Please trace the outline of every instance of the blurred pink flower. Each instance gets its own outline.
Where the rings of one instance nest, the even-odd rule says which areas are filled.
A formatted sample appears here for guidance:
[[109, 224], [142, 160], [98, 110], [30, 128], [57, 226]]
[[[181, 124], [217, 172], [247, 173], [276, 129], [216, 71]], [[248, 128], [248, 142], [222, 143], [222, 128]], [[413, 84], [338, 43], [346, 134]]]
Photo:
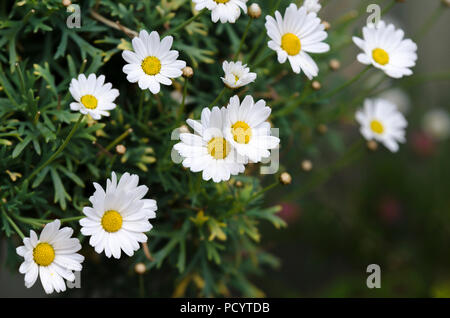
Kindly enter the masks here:
[[393, 224], [400, 220], [402, 216], [402, 207], [401, 202], [397, 199], [393, 197], [389, 196], [386, 196], [381, 199], [379, 204], [378, 211], [379, 216], [382, 221], [388, 224]]
[[433, 155], [435, 151], [435, 143], [433, 139], [427, 134], [421, 131], [416, 131], [411, 134], [410, 143], [413, 150], [420, 156], [424, 157], [428, 157]]
[[283, 202], [280, 204], [282, 208], [280, 212], [279, 211], [278, 216], [282, 218], [285, 222], [290, 223], [297, 221], [300, 216], [300, 208], [297, 204], [290, 202]]

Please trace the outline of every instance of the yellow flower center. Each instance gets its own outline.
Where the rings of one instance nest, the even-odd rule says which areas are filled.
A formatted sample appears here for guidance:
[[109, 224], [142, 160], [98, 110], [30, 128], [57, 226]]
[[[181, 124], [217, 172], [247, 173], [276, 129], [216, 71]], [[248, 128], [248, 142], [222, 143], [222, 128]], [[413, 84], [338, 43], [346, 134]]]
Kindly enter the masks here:
[[208, 142], [207, 149], [209, 154], [214, 158], [219, 160], [220, 159], [224, 159], [228, 154], [230, 150], [230, 147], [227, 141], [222, 137], [214, 137]]
[[300, 40], [295, 34], [291, 33], [287, 33], [282, 36], [281, 43], [281, 48], [287, 52], [290, 56], [296, 55], [300, 52], [301, 48], [301, 44]]
[[234, 140], [238, 143], [242, 144], [246, 144], [249, 142], [252, 135], [252, 131], [248, 124], [242, 121], [237, 121], [236, 123], [232, 125], [232, 132]]
[[224, 3], [222, 4], [229, 2], [229, 0], [213, 0], [217, 3]]
[[236, 85], [239, 80], [239, 77], [236, 75], [234, 75], [235, 79], [235, 83]]
[[378, 64], [382, 65], [386, 65], [389, 61], [389, 54], [384, 50], [380, 48], [377, 48], [372, 51], [373, 60], [374, 59]]
[[34, 248], [33, 252], [33, 256], [35, 263], [41, 266], [46, 266], [50, 265], [53, 261], [55, 257], [55, 252], [53, 248], [50, 244], [46, 243], [40, 243]]
[[123, 221], [122, 216], [117, 211], [113, 210], [109, 210], [104, 213], [104, 214], [101, 220], [102, 228], [103, 226], [104, 230], [110, 233], [116, 232], [121, 229]]
[[98, 104], [98, 101], [96, 97], [92, 95], [88, 94], [81, 97], [81, 102], [86, 108], [91, 109], [96, 109]]
[[149, 56], [145, 58], [142, 63], [141, 66], [144, 72], [148, 75], [155, 75], [159, 73], [161, 69], [161, 63], [159, 59], [153, 56]]
[[384, 130], [384, 128], [380, 121], [376, 120], [373, 120], [370, 125], [372, 131], [378, 134], [382, 134]]

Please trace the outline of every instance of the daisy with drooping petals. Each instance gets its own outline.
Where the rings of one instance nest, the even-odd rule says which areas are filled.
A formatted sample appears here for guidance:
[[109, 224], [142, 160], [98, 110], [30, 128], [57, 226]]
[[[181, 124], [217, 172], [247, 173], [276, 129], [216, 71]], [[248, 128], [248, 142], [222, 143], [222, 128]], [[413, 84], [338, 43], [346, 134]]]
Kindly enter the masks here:
[[295, 4], [290, 4], [285, 12], [284, 19], [277, 10], [275, 14], [276, 19], [270, 16], [266, 16], [266, 21], [265, 25], [268, 35], [271, 39], [268, 43], [269, 48], [277, 52], [278, 60], [282, 64], [288, 59], [292, 68], [295, 73], [300, 73], [302, 69], [306, 76], [310, 79], [318, 75], [319, 70], [317, 65], [308, 53], [323, 53], [329, 51], [329, 44], [321, 42], [327, 38], [327, 32], [323, 30], [325, 27], [314, 12], [308, 13], [305, 7], [298, 9]]
[[182, 70], [186, 65], [186, 61], [178, 60], [179, 52], [175, 50], [171, 50], [173, 40], [173, 36], [166, 36], [161, 41], [159, 35], [155, 30], [149, 34], [146, 30], [141, 30], [139, 36], [132, 39], [132, 45], [135, 52], [127, 50], [122, 52], [122, 56], [127, 63], [123, 68], [123, 72], [127, 74], [127, 80], [134, 84], [136, 81], [141, 89], [149, 89], [151, 93], [156, 94], [160, 92], [160, 84], [167, 85], [172, 85], [171, 78], [176, 78], [182, 76]]
[[269, 150], [277, 147], [280, 141], [277, 137], [271, 135], [269, 122], [266, 121], [271, 112], [270, 107], [267, 107], [264, 100], [260, 100], [255, 103], [251, 95], [247, 95], [240, 104], [238, 96], [233, 96], [230, 100], [227, 106], [227, 118], [225, 128], [225, 137], [241, 156], [247, 157], [253, 162], [259, 162], [262, 158], [266, 158], [270, 156]]
[[71, 238], [73, 230], [68, 227], [60, 228], [61, 223], [58, 219], [53, 222], [46, 224], [39, 237], [32, 229], [30, 232], [30, 237], [22, 239], [24, 244], [16, 249], [17, 254], [23, 257], [24, 261], [19, 268], [19, 272], [25, 275], [25, 285], [28, 289], [33, 286], [39, 275], [43, 288], [48, 295], [54, 291], [59, 292], [67, 290], [65, 280], [73, 282], [75, 278], [73, 271], [81, 271], [82, 267], [81, 263], [84, 261], [84, 257], [76, 252], [81, 249], [80, 241], [76, 238]]
[[363, 28], [363, 39], [357, 37], [353, 37], [353, 42], [364, 52], [357, 55], [358, 62], [368, 65], [372, 65], [382, 70], [389, 76], [393, 78], [399, 78], [413, 74], [410, 68], [414, 66], [417, 59], [417, 45], [411, 39], [404, 39], [404, 32], [400, 29], [396, 29], [393, 24], [386, 25], [385, 21], [379, 21], [378, 25], [369, 24]]
[[320, 11], [321, 7], [319, 0], [305, 0], [303, 4], [303, 5], [308, 13], [311, 12], [317, 13]]
[[71, 110], [80, 112], [83, 114], [89, 114], [93, 119], [98, 120], [103, 116], [108, 116], [110, 115], [108, 111], [114, 109], [117, 105], [113, 102], [119, 95], [119, 91], [116, 89], [112, 89], [112, 83], [104, 83], [105, 79], [105, 75], [102, 75], [97, 78], [95, 74], [91, 74], [86, 78], [85, 74], [80, 74], [77, 79], [72, 79], [69, 88], [69, 90], [72, 96], [76, 101], [71, 103], [70, 106]]
[[382, 143], [392, 152], [397, 152], [399, 148], [398, 142], [405, 143], [405, 129], [407, 125], [407, 122], [402, 113], [397, 109], [396, 105], [382, 99], [366, 99], [364, 103], [364, 108], [356, 112], [356, 119], [361, 126], [360, 130], [365, 139], [369, 140], [373, 139]]
[[201, 115], [201, 122], [188, 119], [187, 124], [194, 130], [195, 134], [189, 133], [184, 133], [180, 134], [181, 141], [173, 146], [183, 158], [182, 166], [190, 168], [191, 172], [198, 172], [202, 171], [202, 178], [206, 181], [211, 179], [215, 182], [228, 181], [231, 175], [236, 175], [244, 171], [244, 162], [245, 158], [238, 156], [233, 148], [223, 134], [223, 130], [226, 117], [226, 108], [219, 109], [217, 106], [211, 110], [204, 108]]
[[211, 20], [215, 23], [219, 21], [219, 19], [221, 23], [227, 23], [225, 22], [234, 23], [239, 18], [240, 14], [240, 8], [247, 14], [247, 8], [246, 4], [248, 0], [192, 0], [195, 4], [195, 10], [201, 10], [205, 8], [211, 11]]
[[225, 74], [225, 76], [221, 78], [224, 83], [227, 87], [232, 88], [232, 89], [241, 87], [246, 85], [254, 81], [257, 77], [256, 73], [250, 72], [249, 68], [245, 65], [243, 65], [241, 61], [235, 62], [230, 62], [224, 61], [222, 66]]
[[120, 258], [122, 250], [127, 256], [132, 256], [135, 251], [139, 249], [139, 243], [146, 242], [147, 238], [146, 232], [150, 231], [153, 227], [148, 220], [156, 217], [157, 204], [155, 200], [143, 199], [148, 191], [148, 187], [143, 185], [138, 186], [139, 178], [137, 175], [123, 174], [119, 181], [113, 171], [111, 179], [107, 179], [106, 191], [98, 184], [94, 182], [95, 192], [89, 199], [93, 207], [84, 207], [83, 213], [87, 216], [80, 220], [81, 229], [81, 233], [86, 236], [91, 236], [89, 244], [94, 247], [96, 252], [100, 254], [104, 251], [107, 257]]

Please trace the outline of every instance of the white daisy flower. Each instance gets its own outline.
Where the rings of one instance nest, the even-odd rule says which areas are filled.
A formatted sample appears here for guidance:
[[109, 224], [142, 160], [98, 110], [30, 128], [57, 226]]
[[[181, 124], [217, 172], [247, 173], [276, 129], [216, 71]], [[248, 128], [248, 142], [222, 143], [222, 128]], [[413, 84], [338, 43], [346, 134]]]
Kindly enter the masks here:
[[278, 60], [282, 64], [288, 59], [294, 72], [299, 74], [302, 70], [309, 79], [318, 75], [319, 70], [317, 65], [308, 53], [323, 53], [329, 51], [329, 44], [321, 42], [327, 38], [327, 32], [323, 30], [325, 27], [314, 12], [307, 13], [305, 6], [299, 9], [293, 3], [286, 9], [284, 19], [278, 11], [275, 12], [276, 19], [270, 16], [266, 16], [266, 21], [265, 25], [268, 35], [271, 39], [268, 43], [269, 48], [277, 52]]
[[231, 175], [236, 175], [244, 171], [244, 163], [245, 158], [240, 157], [228, 141], [224, 137], [223, 130], [226, 117], [226, 108], [219, 109], [217, 106], [211, 110], [204, 108], [201, 114], [201, 120], [199, 121], [188, 119], [187, 124], [194, 130], [195, 134], [189, 133], [184, 133], [180, 134], [181, 142], [177, 143], [174, 147], [183, 158], [182, 166], [190, 168], [191, 172], [198, 172], [202, 171], [202, 178], [207, 181], [211, 179], [215, 182], [228, 181]]
[[151, 230], [152, 226], [148, 220], [156, 217], [157, 204], [155, 200], [143, 199], [148, 191], [148, 187], [144, 185], [138, 186], [139, 179], [138, 175], [123, 174], [118, 183], [116, 174], [113, 171], [112, 178], [107, 180], [106, 191], [97, 183], [93, 184], [96, 190], [93, 195], [89, 199], [93, 207], [84, 207], [83, 212], [87, 217], [80, 220], [81, 227], [81, 233], [86, 236], [91, 236], [89, 244], [94, 247], [96, 252], [100, 254], [104, 251], [108, 258], [112, 256], [119, 259], [122, 251], [127, 255], [132, 256], [139, 247], [139, 243], [148, 241], [145, 233]]
[[227, 116], [225, 126], [225, 137], [241, 156], [247, 157], [253, 162], [259, 162], [262, 158], [266, 158], [270, 156], [269, 149], [273, 149], [277, 147], [280, 141], [276, 136], [271, 136], [270, 127], [270, 123], [266, 121], [271, 112], [270, 107], [267, 107], [264, 100], [260, 100], [255, 103], [251, 95], [247, 95], [240, 104], [238, 96], [233, 96], [230, 100], [227, 106]]
[[155, 30], [149, 34], [146, 30], [141, 30], [138, 37], [133, 38], [132, 45], [135, 52], [124, 50], [121, 55], [127, 63], [123, 68], [123, 72], [127, 74], [127, 80], [132, 83], [138, 82], [140, 89], [149, 89], [151, 93], [156, 94], [160, 92], [160, 84], [167, 85], [172, 85], [171, 78], [176, 78], [182, 76], [182, 70], [186, 65], [186, 61], [178, 60], [179, 52], [175, 50], [171, 50], [173, 40], [173, 36], [166, 36], [161, 41], [159, 35]]
[[201, 10], [205, 8], [211, 11], [211, 20], [215, 23], [219, 21], [219, 19], [221, 23], [227, 23], [225, 22], [234, 23], [239, 18], [240, 14], [240, 8], [247, 14], [247, 8], [246, 4], [248, 0], [192, 0], [195, 4], [195, 10]]
[[363, 39], [357, 37], [353, 37], [353, 42], [364, 52], [357, 55], [358, 62], [368, 65], [372, 65], [382, 70], [389, 76], [393, 78], [400, 78], [404, 76], [413, 74], [410, 68], [414, 66], [417, 59], [417, 45], [410, 39], [404, 39], [404, 31], [400, 29], [396, 30], [393, 24], [386, 25], [385, 21], [379, 21], [378, 25], [369, 24], [363, 28]]
[[23, 257], [24, 261], [19, 268], [19, 272], [25, 275], [25, 285], [28, 289], [33, 286], [39, 275], [43, 288], [48, 295], [54, 291], [59, 292], [66, 290], [65, 280], [73, 282], [75, 278], [73, 271], [81, 271], [82, 267], [81, 263], [84, 261], [84, 257], [76, 252], [81, 249], [80, 241], [76, 238], [71, 238], [73, 230], [68, 227], [60, 228], [61, 223], [58, 219], [53, 222], [46, 224], [39, 237], [32, 229], [30, 232], [30, 237], [22, 239], [24, 244], [16, 249], [17, 254]]
[[366, 99], [364, 103], [364, 108], [356, 112], [356, 119], [361, 126], [360, 130], [365, 139], [369, 140], [373, 139], [382, 143], [392, 152], [397, 152], [399, 148], [398, 142], [405, 143], [405, 129], [407, 125], [407, 121], [401, 112], [397, 108], [395, 104], [383, 99]]
[[80, 74], [77, 79], [72, 79], [69, 88], [69, 90], [72, 96], [76, 101], [71, 103], [70, 106], [71, 110], [80, 112], [83, 114], [89, 114], [93, 119], [98, 120], [103, 116], [108, 116], [110, 115], [108, 111], [114, 109], [117, 105], [113, 102], [119, 95], [119, 91], [116, 89], [112, 89], [112, 83], [104, 83], [105, 79], [105, 75], [101, 75], [97, 78], [95, 74], [91, 74], [86, 78], [85, 74]]
[[222, 66], [226, 77], [221, 77], [222, 80], [227, 87], [232, 88], [238, 88], [246, 85], [254, 81], [257, 77], [256, 73], [251, 72], [247, 65], [243, 65], [241, 61], [235, 62], [230, 62], [224, 61]]
[[303, 5], [308, 13], [311, 12], [317, 13], [320, 11], [321, 7], [319, 0], [305, 0], [303, 4]]

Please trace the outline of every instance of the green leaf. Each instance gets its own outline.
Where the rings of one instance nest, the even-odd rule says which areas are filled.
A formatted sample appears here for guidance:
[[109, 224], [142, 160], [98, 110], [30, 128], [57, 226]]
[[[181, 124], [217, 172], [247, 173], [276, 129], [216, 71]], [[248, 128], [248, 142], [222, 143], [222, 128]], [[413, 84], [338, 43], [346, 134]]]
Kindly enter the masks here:
[[15, 158], [19, 156], [28, 144], [32, 141], [33, 137], [30, 135], [28, 135], [23, 141], [16, 145], [12, 154], [12, 158]]
[[74, 173], [70, 171], [66, 168], [65, 167], [60, 165], [58, 168], [60, 170], [70, 179], [79, 186], [84, 188], [85, 186], [84, 182]]
[[51, 172], [51, 177], [53, 182], [55, 194], [54, 198], [54, 202], [57, 203], [59, 202], [62, 210], [65, 210], [67, 206], [66, 201], [66, 199], [70, 201], [72, 199], [66, 191], [64, 187], [60, 177], [56, 169], [52, 167], [50, 170]]

